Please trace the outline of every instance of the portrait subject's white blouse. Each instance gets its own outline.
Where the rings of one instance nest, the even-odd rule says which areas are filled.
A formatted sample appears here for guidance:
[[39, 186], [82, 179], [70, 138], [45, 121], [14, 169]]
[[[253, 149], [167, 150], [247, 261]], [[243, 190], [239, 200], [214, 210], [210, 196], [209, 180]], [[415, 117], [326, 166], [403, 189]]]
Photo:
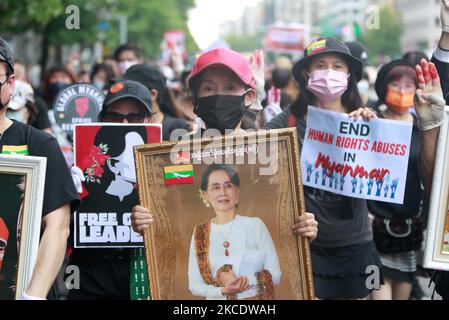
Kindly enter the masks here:
[[[260, 218], [236, 215], [235, 219], [227, 224], [219, 225], [211, 223], [209, 255], [209, 259], [212, 276], [215, 278], [217, 272], [223, 265], [228, 264], [232, 265], [234, 273], [238, 276], [244, 276], [248, 277], [250, 288], [238, 294], [237, 298], [240, 299], [257, 296], [256, 285], [257, 283], [255, 273], [265, 269], [271, 273], [273, 284], [276, 285], [280, 283], [281, 272], [278, 258], [273, 241], [266, 226]], [[191, 241], [189, 260], [189, 288], [193, 295], [205, 297], [208, 299], [227, 299], [221, 292], [222, 288], [206, 284], [202, 278], [199, 270], [196, 255], [194, 234]], [[224, 241], [229, 241], [229, 256], [225, 255]]]

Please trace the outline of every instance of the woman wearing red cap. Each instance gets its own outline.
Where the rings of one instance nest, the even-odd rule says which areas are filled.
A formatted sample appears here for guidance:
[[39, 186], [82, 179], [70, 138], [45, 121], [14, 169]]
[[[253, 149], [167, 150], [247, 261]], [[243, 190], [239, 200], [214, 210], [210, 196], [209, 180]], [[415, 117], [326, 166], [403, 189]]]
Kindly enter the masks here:
[[[379, 271], [381, 263], [373, 241], [372, 231], [369, 224], [367, 202], [366, 200], [347, 197], [310, 187], [304, 186], [304, 191], [306, 210], [315, 213], [320, 227], [317, 238], [311, 246], [315, 290], [317, 298], [324, 299], [362, 299], [367, 297], [373, 289], [366, 286], [367, 278], [371, 274], [366, 271], [368, 266], [377, 266]], [[289, 127], [297, 127], [301, 146], [304, 140], [306, 125], [308, 104], [324, 109], [336, 112], [347, 113], [356, 120], [361, 116], [366, 120], [376, 117], [375, 113], [368, 108], [358, 108], [362, 103], [357, 87], [357, 81], [361, 79], [362, 73], [362, 62], [351, 55], [349, 49], [341, 42], [332, 38], [326, 38], [315, 41], [306, 48], [303, 58], [296, 63], [293, 68], [293, 75], [298, 83], [300, 90], [300, 95], [292, 105], [266, 125], [266, 129], [273, 129]], [[378, 282], [383, 283], [381, 271], [379, 273]]]
[[244, 114], [253, 103], [256, 98], [256, 83], [252, 73], [251, 67], [245, 58], [238, 53], [229, 49], [221, 48], [206, 52], [198, 58], [188, 78], [188, 82], [195, 108], [195, 112], [203, 121], [207, 129], [218, 129], [222, 134], [227, 133], [237, 134], [244, 132], [241, 125]]
[[[195, 112], [204, 122], [206, 129], [217, 129], [223, 134], [234, 134], [245, 133], [242, 123], [245, 112], [252, 107], [256, 99], [256, 84], [250, 64], [242, 55], [232, 50], [224, 48], [220, 48], [206, 52], [199, 57], [189, 77], [188, 81], [195, 107]], [[294, 234], [314, 240], [317, 234], [317, 223], [313, 214], [308, 213], [298, 218], [293, 230]], [[133, 208], [132, 223], [134, 231], [142, 233], [153, 221], [148, 209], [138, 206]]]

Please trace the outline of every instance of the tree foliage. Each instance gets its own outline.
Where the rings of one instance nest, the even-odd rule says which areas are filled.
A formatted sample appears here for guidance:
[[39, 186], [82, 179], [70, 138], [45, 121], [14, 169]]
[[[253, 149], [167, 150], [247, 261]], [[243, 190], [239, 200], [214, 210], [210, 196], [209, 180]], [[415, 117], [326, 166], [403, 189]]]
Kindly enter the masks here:
[[[126, 15], [128, 26], [128, 41], [136, 43], [143, 47], [146, 57], [157, 57], [159, 53], [164, 31], [169, 30], [181, 30], [185, 32], [186, 38], [186, 45], [188, 50], [196, 50], [197, 46], [187, 28], [188, 10], [194, 6], [194, 0], [153, 0], [149, 1], [135, 0], [45, 0], [0, 0], [0, 27], [3, 33], [22, 33], [32, 29], [36, 34], [43, 34], [46, 45], [60, 46], [64, 44], [70, 44], [79, 43], [85, 46], [92, 45], [99, 39], [100, 34], [104, 35], [103, 40], [107, 46], [113, 49], [119, 45], [119, 24], [117, 19], [118, 15]], [[80, 10], [80, 30], [74, 29], [70, 30], [66, 28], [66, 21], [69, 15], [64, 10], [70, 5], [77, 5]], [[107, 22], [108, 29], [101, 31], [97, 29], [100, 22]]]
[[391, 6], [385, 6], [380, 8], [380, 29], [368, 29], [362, 38], [362, 42], [366, 45], [370, 56], [373, 63], [376, 63], [375, 59], [379, 56], [388, 56], [391, 58], [395, 58], [401, 55], [401, 43], [400, 41], [403, 30], [403, 26], [401, 17]]

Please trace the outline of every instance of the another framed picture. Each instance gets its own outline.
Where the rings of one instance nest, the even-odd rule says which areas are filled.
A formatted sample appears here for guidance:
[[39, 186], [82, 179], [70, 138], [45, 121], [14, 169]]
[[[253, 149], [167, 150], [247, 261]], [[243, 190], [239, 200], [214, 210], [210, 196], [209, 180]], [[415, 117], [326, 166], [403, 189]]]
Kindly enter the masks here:
[[75, 248], [122, 248], [143, 247], [143, 238], [131, 228], [131, 208], [139, 202], [133, 147], [137, 145], [160, 142], [162, 137], [162, 128], [160, 124], [140, 124], [94, 123], [92, 124], [77, 124], [74, 128], [75, 163], [83, 172], [85, 179], [81, 196], [82, 203], [73, 216], [73, 240]]
[[446, 113], [443, 123], [440, 129], [440, 134], [437, 147], [431, 197], [430, 201], [426, 243], [424, 257], [424, 267], [429, 269], [444, 270], [449, 271], [449, 137], [448, 133], [449, 125], [449, 114]]
[[307, 239], [295, 236], [292, 232], [292, 226], [297, 216], [305, 213], [296, 128], [248, 133], [242, 136], [196, 139], [135, 147], [136, 163], [141, 204], [150, 209], [155, 221], [144, 233], [144, 240], [148, 270], [149, 286], [152, 299], [174, 300], [217, 299], [262, 300], [285, 299], [314, 299], [314, 292], [309, 243]]
[[42, 211], [46, 166], [46, 158], [40, 157], [5, 155], [0, 155], [0, 202], [1, 206], [0, 215], [0, 300], [7, 300], [18, 299], [27, 288], [31, 279], [39, 247]]

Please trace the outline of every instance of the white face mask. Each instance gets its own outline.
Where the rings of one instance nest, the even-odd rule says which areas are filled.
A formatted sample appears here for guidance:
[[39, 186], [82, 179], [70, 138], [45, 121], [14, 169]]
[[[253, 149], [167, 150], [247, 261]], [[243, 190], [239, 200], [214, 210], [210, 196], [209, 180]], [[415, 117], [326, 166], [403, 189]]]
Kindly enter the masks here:
[[119, 71], [122, 76], [131, 66], [138, 64], [138, 62], [137, 61], [133, 61], [125, 60], [127, 61], [123, 61], [118, 64]]

